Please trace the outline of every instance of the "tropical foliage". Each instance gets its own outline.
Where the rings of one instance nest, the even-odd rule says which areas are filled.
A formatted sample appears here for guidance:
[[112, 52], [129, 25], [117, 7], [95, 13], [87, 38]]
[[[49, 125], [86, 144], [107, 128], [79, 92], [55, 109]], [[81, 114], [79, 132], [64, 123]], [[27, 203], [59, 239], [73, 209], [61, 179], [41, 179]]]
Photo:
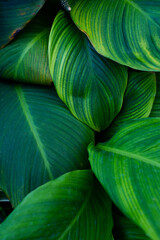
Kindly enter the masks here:
[[1, 32], [0, 47], [0, 180], [0, 240], [7, 240], [123, 240], [160, 240], [160, 81], [160, 0], [153, 1], [127, 0], [33, 0], [26, 1], [0, 0], [0, 28]]

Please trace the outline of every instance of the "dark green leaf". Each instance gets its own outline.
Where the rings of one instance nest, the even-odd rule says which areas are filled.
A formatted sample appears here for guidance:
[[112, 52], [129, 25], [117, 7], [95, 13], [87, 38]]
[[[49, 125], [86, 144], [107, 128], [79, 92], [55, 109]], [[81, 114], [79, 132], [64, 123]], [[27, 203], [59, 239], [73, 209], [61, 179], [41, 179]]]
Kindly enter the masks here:
[[129, 121], [121, 127], [121, 128], [108, 142], [94, 146], [93, 144], [89, 145], [89, 158], [91, 165], [93, 171], [114, 202], [124, 214], [134, 221], [137, 225], [141, 227], [150, 238], [155, 240], [159, 240], [160, 232], [160, 195], [159, 197], [160, 188], [160, 118], [148, 118], [146, 119], [142, 119]]
[[49, 62], [51, 75], [59, 96], [68, 107], [74, 116], [95, 130], [99, 131], [106, 128], [112, 121], [121, 109], [123, 97], [127, 82], [127, 68], [111, 61], [99, 55], [93, 48], [84, 34], [78, 30], [69, 17], [64, 11], [60, 11], [54, 20], [49, 39]]
[[115, 217], [114, 215], [114, 236], [116, 240], [149, 240], [151, 239], [147, 237], [142, 229], [135, 225], [134, 223], [124, 216], [120, 216], [116, 215]]
[[157, 88], [155, 100], [153, 104], [153, 107], [151, 112], [150, 117], [160, 117], [160, 73], [158, 73], [156, 74], [157, 82]]
[[37, 15], [35, 19], [29, 23], [25, 29], [18, 35], [12, 43], [8, 45], [0, 51], [0, 76], [6, 79], [11, 79], [22, 82], [50, 85], [52, 81], [49, 70], [48, 59], [48, 41], [50, 29], [51, 25], [46, 18], [44, 11]]
[[71, 9], [70, 13], [73, 20], [82, 31], [86, 33], [95, 48], [100, 54], [124, 65], [130, 66], [135, 69], [151, 71], [160, 71], [160, 1], [158, 0], [153, 1], [149, 0], [93, 0], [67, 0]]
[[99, 240], [101, 239], [110, 240], [110, 238], [112, 227], [111, 202], [108, 196], [89, 170], [82, 171], [77, 171], [66, 174], [53, 181], [51, 181], [40, 187], [28, 195], [23, 201], [0, 226], [0, 240], [24, 240], [33, 239], [44, 240], [48, 239], [53, 240]]
[[46, 0], [26, 0], [28, 1], [20, 0], [0, 0], [0, 30], [1, 34], [0, 41], [0, 47], [3, 47], [8, 41], [12, 40], [17, 33], [18, 32], [24, 27], [27, 22], [31, 20], [36, 14], [43, 5], [45, 1]]
[[88, 144], [94, 139], [93, 131], [73, 117], [60, 100], [53, 89], [29, 86], [6, 84], [0, 82], [0, 112], [1, 110], [0, 127], [1, 131], [0, 138], [0, 185], [10, 198], [12, 205], [15, 206], [23, 199], [25, 195], [40, 185], [67, 172], [78, 169], [85, 169], [89, 167], [87, 148]]

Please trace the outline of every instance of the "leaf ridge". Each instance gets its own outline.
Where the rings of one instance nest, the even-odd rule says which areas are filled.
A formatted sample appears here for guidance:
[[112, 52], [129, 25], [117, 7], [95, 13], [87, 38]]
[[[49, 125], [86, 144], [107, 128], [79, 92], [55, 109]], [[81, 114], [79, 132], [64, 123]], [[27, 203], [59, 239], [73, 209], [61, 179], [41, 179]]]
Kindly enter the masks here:
[[145, 162], [146, 163], [157, 167], [160, 168], [160, 163], [153, 161], [152, 160], [147, 158], [148, 157], [144, 157], [140, 155], [137, 155], [133, 153], [129, 152], [119, 149], [107, 146], [99, 146], [98, 148], [102, 150], [103, 150], [113, 153], [126, 157], [135, 159], [139, 161]]
[[81, 207], [74, 218], [72, 220], [70, 224], [66, 229], [57, 240], [63, 240], [63, 238], [69, 231], [80, 216], [81, 214], [84, 210], [86, 206], [87, 205], [91, 195], [93, 187], [93, 184], [92, 186], [89, 192], [88, 191], [88, 196], [87, 196], [85, 201], [83, 203]]
[[22, 53], [17, 63], [17, 65], [15, 69], [14, 79], [15, 78], [17, 78], [17, 74], [19, 67], [20, 64], [27, 53], [37, 41], [45, 35], [47, 31], [46, 32], [46, 28], [45, 30], [35, 36], [27, 45], [27, 46]]
[[36, 142], [41, 155], [44, 162], [44, 164], [48, 172], [49, 176], [52, 181], [53, 177], [50, 167], [49, 162], [48, 162], [46, 154], [43, 148], [43, 143], [42, 143], [37, 130], [31, 114], [28, 106], [23, 92], [21, 87], [20, 86], [16, 86], [15, 88], [19, 101], [25, 117], [32, 133]]

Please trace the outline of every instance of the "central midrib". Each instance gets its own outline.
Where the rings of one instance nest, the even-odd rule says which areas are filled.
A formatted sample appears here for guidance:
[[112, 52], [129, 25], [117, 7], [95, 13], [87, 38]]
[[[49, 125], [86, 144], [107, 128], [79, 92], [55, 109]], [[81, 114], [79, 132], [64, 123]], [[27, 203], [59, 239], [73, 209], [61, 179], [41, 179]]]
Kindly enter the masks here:
[[98, 149], [108, 151], [106, 152], [111, 152], [116, 154], [130, 158], [143, 162], [145, 162], [146, 163], [157, 167], [160, 168], [160, 163], [154, 161], [148, 158], [144, 157], [140, 155], [125, 151], [126, 150], [122, 150], [120, 149], [107, 146], [98, 146]]
[[27, 122], [35, 140], [38, 148], [43, 160], [45, 166], [48, 172], [50, 179], [54, 179], [53, 178], [52, 172], [51, 172], [49, 163], [47, 159], [46, 152], [45, 154], [43, 143], [42, 143], [38, 133], [35, 125], [31, 114], [28, 106], [23, 92], [21, 87], [20, 86], [16, 86], [15, 89], [19, 99], [20, 104], [22, 109]]
[[87, 205], [91, 195], [93, 187], [93, 184], [86, 198], [78, 212], [75, 217], [74, 217], [69, 225], [62, 234], [57, 240], [62, 240], [64, 237], [69, 231], [75, 223], [79, 217], [80, 217], [86, 206]]
[[14, 77], [16, 80], [17, 76], [18, 70], [21, 63], [23, 59], [27, 53], [39, 39], [41, 39], [47, 32], [46, 28], [45, 30], [44, 30], [35, 36], [27, 45], [22, 52], [20, 57], [16, 65]]

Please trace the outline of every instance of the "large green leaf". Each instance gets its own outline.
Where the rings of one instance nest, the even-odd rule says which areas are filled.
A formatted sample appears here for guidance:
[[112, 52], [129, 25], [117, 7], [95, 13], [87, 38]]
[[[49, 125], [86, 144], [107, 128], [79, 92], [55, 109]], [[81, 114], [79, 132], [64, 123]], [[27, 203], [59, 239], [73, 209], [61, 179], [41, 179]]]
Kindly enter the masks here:
[[1, 82], [0, 85], [0, 112], [1, 116], [0, 121], [0, 127], [1, 131], [0, 138], [0, 185], [10, 198], [12, 205], [15, 206], [23, 199], [26, 194], [38, 186], [67, 172], [78, 169], [85, 169], [89, 167], [87, 148], [88, 144], [93, 140], [93, 131], [73, 117], [71, 113], [66, 108], [52, 88], [47, 88], [35, 87], [27, 85], [22, 86], [18, 85], [5, 84]]
[[28, 195], [23, 201], [0, 226], [0, 239], [3, 240], [38, 239], [44, 240], [48, 239], [53, 240], [99, 240], [101, 239], [110, 240], [110, 238], [112, 227], [111, 202], [104, 190], [93, 176], [90, 170], [86, 170], [82, 171], [75, 171], [64, 175], [53, 181], [51, 181], [40, 187]]
[[0, 30], [1, 34], [0, 41], [0, 47], [3, 47], [6, 43], [12, 39], [13, 39], [17, 32], [19, 32], [25, 25], [28, 21], [30, 21], [43, 5], [45, 1], [46, 0], [26, 0], [28, 1], [20, 0], [0, 0]]
[[160, 73], [158, 73], [156, 74], [157, 82], [157, 88], [156, 95], [152, 110], [150, 116], [151, 117], [160, 117]]
[[115, 134], [121, 126], [120, 125], [125, 122], [132, 119], [144, 118], [148, 117], [151, 111], [156, 93], [156, 78], [154, 73], [136, 71], [130, 70], [129, 73], [128, 84], [125, 92], [122, 109], [109, 128], [103, 132], [101, 136], [101, 140], [105, 140]]
[[93, 0], [68, 0], [71, 12], [70, 13], [73, 20], [82, 31], [86, 33], [96, 50], [102, 55], [122, 64], [141, 70], [154, 71], [160, 71], [160, 1], [158, 0], [153, 1], [149, 0]]
[[84, 34], [78, 30], [69, 17], [64, 11], [60, 11], [54, 20], [49, 39], [49, 62], [51, 75], [59, 96], [65, 103], [73, 114], [77, 118], [88, 125], [92, 128], [97, 131], [104, 129], [109, 125], [120, 110], [122, 105], [123, 97], [127, 82], [127, 68], [111, 61], [101, 56], [97, 53], [95, 51]]
[[114, 202], [124, 214], [134, 221], [138, 225], [140, 226], [151, 239], [159, 240], [160, 232], [160, 187], [159, 180], [160, 182], [160, 118], [148, 118], [146, 119], [132, 120], [123, 125], [119, 131], [108, 142], [94, 146], [93, 144], [89, 145], [89, 158], [93, 171]]
[[151, 239], [147, 237], [142, 229], [136, 226], [134, 223], [124, 216], [120, 216], [116, 215], [115, 217], [114, 215], [114, 231], [113, 229], [115, 239], [118, 240], [149, 240]]
[[27, 26], [15, 39], [12, 43], [8, 45], [0, 51], [0, 76], [6, 79], [13, 79], [17, 81], [50, 85], [52, 81], [49, 70], [48, 59], [48, 41], [50, 29], [51, 26], [49, 21], [47, 20], [45, 15], [45, 11], [43, 11], [38, 14], [34, 20], [30, 22]]

